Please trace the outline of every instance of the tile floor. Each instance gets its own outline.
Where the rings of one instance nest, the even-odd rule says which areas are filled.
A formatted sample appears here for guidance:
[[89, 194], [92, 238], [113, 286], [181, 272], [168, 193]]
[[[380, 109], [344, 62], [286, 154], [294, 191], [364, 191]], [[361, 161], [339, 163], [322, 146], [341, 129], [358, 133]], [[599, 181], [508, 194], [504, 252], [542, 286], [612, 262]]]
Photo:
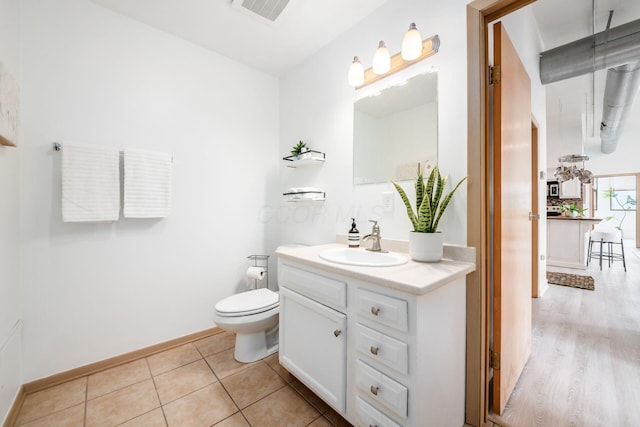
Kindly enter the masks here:
[[346, 421], [277, 363], [277, 354], [250, 364], [237, 363], [233, 358], [234, 334], [221, 332], [210, 337], [47, 389], [27, 395], [15, 425], [27, 427], [109, 426], [144, 427], [169, 426], [192, 427], [253, 427], [308, 426], [312, 427], [351, 426]]

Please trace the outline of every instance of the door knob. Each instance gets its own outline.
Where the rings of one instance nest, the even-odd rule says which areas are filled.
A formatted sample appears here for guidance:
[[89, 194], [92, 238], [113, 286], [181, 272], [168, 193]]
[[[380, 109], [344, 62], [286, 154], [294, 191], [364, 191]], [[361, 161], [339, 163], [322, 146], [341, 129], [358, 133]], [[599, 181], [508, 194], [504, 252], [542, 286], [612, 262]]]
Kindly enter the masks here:
[[341, 330], [337, 329], [335, 331], [334, 329], [334, 333], [333, 331], [335, 337], [339, 337], [337, 336], [341, 335]]
[[378, 307], [372, 306], [371, 309], [371, 313], [376, 316], [377, 316], [380, 310]]
[[371, 393], [376, 396], [378, 395], [378, 393], [379, 387], [372, 385], [370, 388]]
[[378, 355], [379, 349], [379, 347], [377, 347], [371, 346], [370, 348], [370, 352], [374, 355]]

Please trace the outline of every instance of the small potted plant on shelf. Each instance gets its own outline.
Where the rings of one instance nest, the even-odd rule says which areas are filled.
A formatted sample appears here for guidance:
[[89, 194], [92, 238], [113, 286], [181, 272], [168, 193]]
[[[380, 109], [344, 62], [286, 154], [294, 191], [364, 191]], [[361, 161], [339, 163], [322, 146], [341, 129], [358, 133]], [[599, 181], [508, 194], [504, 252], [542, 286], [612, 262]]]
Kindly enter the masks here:
[[309, 147], [301, 140], [295, 145], [294, 145], [292, 151], [291, 149], [291, 154], [297, 156], [299, 157], [297, 158], [301, 158], [303, 153], [309, 151]]
[[411, 258], [417, 261], [428, 262], [437, 262], [442, 258], [443, 234], [437, 230], [439, 222], [453, 195], [467, 177], [462, 178], [449, 193], [442, 198], [448, 177], [442, 177], [437, 166], [433, 168], [425, 184], [425, 181], [419, 163], [418, 165], [417, 175], [414, 183], [416, 196], [416, 209], [414, 210], [407, 195], [401, 186], [395, 182], [392, 182], [406, 206], [408, 216], [414, 229], [409, 234], [409, 250]]

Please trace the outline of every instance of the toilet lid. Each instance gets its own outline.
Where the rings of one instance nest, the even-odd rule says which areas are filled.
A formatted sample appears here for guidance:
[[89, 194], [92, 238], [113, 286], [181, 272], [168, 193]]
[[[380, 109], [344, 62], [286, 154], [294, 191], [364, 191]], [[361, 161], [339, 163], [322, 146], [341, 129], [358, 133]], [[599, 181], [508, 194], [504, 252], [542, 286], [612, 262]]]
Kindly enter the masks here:
[[260, 313], [278, 306], [279, 302], [279, 294], [263, 287], [259, 289], [253, 290], [230, 296], [220, 301], [215, 305], [215, 309], [218, 314], [222, 316], [232, 316], [247, 315]]

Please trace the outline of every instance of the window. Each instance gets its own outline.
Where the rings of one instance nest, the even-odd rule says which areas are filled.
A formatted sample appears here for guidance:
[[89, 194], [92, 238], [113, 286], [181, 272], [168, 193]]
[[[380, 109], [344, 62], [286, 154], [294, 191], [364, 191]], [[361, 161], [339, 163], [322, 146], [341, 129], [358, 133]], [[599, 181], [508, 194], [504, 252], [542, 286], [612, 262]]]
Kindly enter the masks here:
[[635, 189], [618, 189], [610, 188], [604, 191], [608, 193], [605, 197], [609, 197], [609, 206], [611, 211], [636, 211], [636, 193]]

